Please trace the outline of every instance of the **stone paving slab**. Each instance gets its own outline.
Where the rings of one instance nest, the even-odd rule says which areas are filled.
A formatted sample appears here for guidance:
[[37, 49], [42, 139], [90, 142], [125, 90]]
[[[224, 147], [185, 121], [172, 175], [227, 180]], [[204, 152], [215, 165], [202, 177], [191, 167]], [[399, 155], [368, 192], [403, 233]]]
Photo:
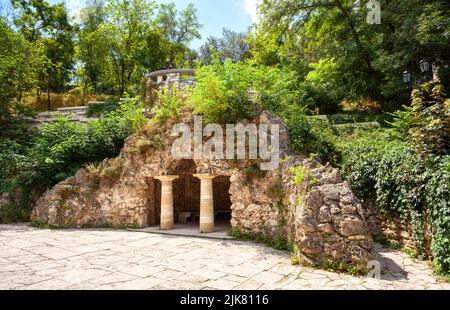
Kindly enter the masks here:
[[195, 289], [274, 289], [291, 290], [330, 289], [334, 290], [399, 289], [443, 289], [450, 290], [450, 284], [441, 282], [433, 276], [431, 269], [426, 262], [413, 260], [405, 253], [377, 246], [377, 259], [382, 267], [381, 280], [358, 277], [290, 265], [290, 256], [287, 252], [278, 251], [259, 245], [231, 240], [218, 240], [162, 235], [128, 231], [103, 229], [67, 230], [50, 230], [33, 228], [23, 224], [16, 225], [0, 225], [0, 289], [69, 289], [73, 290], [92, 289], [101, 290], [112, 289], [153, 290], [170, 289], [184, 290]]

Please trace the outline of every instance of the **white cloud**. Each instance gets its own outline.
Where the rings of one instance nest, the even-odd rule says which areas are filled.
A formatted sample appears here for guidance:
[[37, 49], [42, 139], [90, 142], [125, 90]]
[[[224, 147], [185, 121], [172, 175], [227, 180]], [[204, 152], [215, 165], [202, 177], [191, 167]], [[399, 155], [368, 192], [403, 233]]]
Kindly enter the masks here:
[[244, 8], [247, 14], [250, 15], [251, 18], [254, 23], [259, 23], [258, 8], [260, 1], [261, 0], [244, 0]]

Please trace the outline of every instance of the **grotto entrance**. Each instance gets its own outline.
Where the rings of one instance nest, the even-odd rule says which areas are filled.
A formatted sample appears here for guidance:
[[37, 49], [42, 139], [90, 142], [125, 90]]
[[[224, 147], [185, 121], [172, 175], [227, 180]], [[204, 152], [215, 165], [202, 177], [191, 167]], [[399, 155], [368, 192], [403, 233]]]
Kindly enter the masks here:
[[203, 233], [212, 233], [218, 231], [227, 231], [230, 226], [231, 214], [231, 201], [229, 192], [230, 184], [230, 178], [227, 176], [212, 174], [195, 174], [196, 166], [194, 160], [180, 160], [170, 171], [170, 175], [159, 176], [155, 177], [154, 195], [155, 209], [155, 224], [159, 224], [160, 230], [172, 230], [192, 228]]

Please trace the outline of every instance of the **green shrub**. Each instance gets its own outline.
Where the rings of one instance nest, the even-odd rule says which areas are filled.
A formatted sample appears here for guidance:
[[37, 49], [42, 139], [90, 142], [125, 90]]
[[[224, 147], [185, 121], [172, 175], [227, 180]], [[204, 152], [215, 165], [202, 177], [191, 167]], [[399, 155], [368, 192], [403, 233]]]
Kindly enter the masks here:
[[290, 138], [290, 146], [299, 153], [306, 155], [315, 154], [324, 162], [337, 160], [340, 156], [335, 146], [337, 138], [334, 134], [332, 128], [327, 120], [313, 117], [308, 117], [298, 111], [297, 113], [293, 111], [288, 119], [286, 119]]
[[154, 110], [155, 114], [153, 120], [161, 124], [166, 123], [170, 119], [176, 119], [180, 113], [183, 108], [187, 107], [187, 101], [185, 97], [180, 93], [173, 90], [171, 93], [168, 89], [164, 89], [162, 94], [159, 95], [157, 107]]
[[291, 166], [290, 172], [294, 174], [294, 183], [297, 185], [302, 185], [305, 180], [305, 179], [309, 173], [309, 170], [304, 168], [303, 166], [299, 165], [300, 166], [292, 167]]
[[422, 158], [432, 155], [448, 155], [450, 152], [450, 99], [446, 99], [446, 96], [443, 91], [444, 87], [440, 84], [425, 83], [413, 91], [412, 96], [412, 107], [404, 107], [404, 111], [398, 111], [393, 114], [394, 120], [389, 123], [392, 128], [392, 134], [401, 139], [407, 140]]
[[450, 155], [443, 157], [437, 157], [430, 159], [427, 169], [426, 200], [429, 212], [433, 234], [432, 245], [432, 251], [434, 260], [434, 264], [436, 272], [441, 275], [450, 276]]
[[270, 236], [267, 236], [261, 233], [245, 233], [241, 232], [238, 228], [232, 228], [228, 231], [228, 235], [232, 236], [238, 240], [250, 241], [268, 246], [280, 251], [286, 251], [293, 252], [295, 246], [291, 242], [284, 238], [278, 237], [275, 238]]
[[408, 133], [408, 137], [410, 142], [421, 156], [436, 155], [444, 155], [450, 153], [450, 99], [446, 99], [444, 92], [444, 86], [440, 84], [429, 84], [422, 85], [417, 89], [413, 91], [412, 98], [412, 109], [413, 123]]
[[106, 102], [101, 102], [89, 105], [86, 114], [89, 117], [96, 117], [112, 112], [116, 110], [120, 107], [119, 103], [115, 101], [108, 101]]
[[3, 151], [0, 153], [1, 175], [0, 183], [2, 191], [13, 193], [18, 187], [22, 192], [22, 198], [21, 207], [26, 209], [28, 205], [28, 195], [32, 188], [48, 188], [72, 175], [87, 163], [99, 162], [104, 159], [117, 156], [123, 146], [125, 139], [133, 133], [145, 120], [139, 103], [133, 99], [127, 99], [121, 103], [118, 109], [105, 115], [101, 119], [90, 121], [86, 123], [72, 123], [63, 117], [52, 123], [46, 124], [37, 130], [27, 143], [21, 144], [15, 141], [1, 140], [0, 147]]
[[233, 124], [244, 119], [252, 119], [255, 115], [255, 107], [253, 102], [249, 100], [248, 91], [250, 90], [251, 80], [250, 72], [245, 64], [234, 64], [229, 60], [222, 64], [216, 59], [212, 65], [201, 67], [197, 70], [196, 77], [196, 86], [192, 91], [190, 98], [194, 106], [194, 113], [203, 116], [206, 123]]
[[27, 221], [29, 218], [30, 210], [26, 209], [28, 208], [17, 207], [12, 204], [9, 204], [5, 205], [0, 205], [0, 224], [7, 223], [20, 222]]
[[389, 133], [381, 130], [349, 137], [338, 144], [342, 155], [342, 162], [341, 166], [343, 174], [350, 183], [353, 189], [360, 198], [375, 198], [382, 212], [386, 214], [398, 214], [403, 221], [411, 225], [416, 246], [414, 253], [417, 257], [422, 257], [424, 253], [424, 232], [425, 220], [424, 215], [428, 215], [431, 222], [432, 242], [432, 251], [436, 273], [444, 275], [450, 275], [450, 156], [421, 158], [415, 151], [411, 145], [404, 141], [396, 139]]

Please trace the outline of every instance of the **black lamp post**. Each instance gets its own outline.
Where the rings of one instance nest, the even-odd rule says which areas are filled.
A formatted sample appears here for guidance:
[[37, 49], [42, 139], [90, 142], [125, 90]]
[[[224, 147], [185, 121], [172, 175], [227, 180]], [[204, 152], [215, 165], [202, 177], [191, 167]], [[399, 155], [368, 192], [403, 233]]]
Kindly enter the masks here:
[[[418, 77], [413, 77], [411, 73], [407, 70], [403, 72], [403, 80], [404, 84], [409, 86], [410, 87], [414, 85], [418, 85], [421, 83], [428, 81], [432, 78], [432, 74], [431, 65], [429, 61], [424, 59], [419, 62], [419, 64], [420, 72]], [[414, 78], [414, 82], [412, 81], [413, 79]], [[431, 72], [431, 77], [430, 75]]]
[[411, 82], [412, 76], [410, 72], [406, 70], [406, 71], [403, 72], [403, 80], [404, 84], [405, 84], [409, 85]]
[[430, 70], [430, 63], [426, 60], [421, 60], [419, 63], [419, 65], [421, 72], [425, 74], [429, 72]]

